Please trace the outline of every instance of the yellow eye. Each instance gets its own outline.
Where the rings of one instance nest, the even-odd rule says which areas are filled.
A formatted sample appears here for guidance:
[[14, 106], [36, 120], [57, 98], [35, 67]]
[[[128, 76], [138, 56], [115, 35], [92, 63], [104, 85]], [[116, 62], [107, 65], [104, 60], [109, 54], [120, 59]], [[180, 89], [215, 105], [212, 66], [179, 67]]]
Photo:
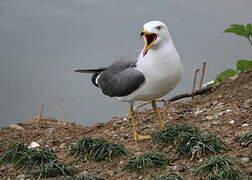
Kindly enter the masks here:
[[161, 26], [157, 26], [156, 29], [161, 30]]

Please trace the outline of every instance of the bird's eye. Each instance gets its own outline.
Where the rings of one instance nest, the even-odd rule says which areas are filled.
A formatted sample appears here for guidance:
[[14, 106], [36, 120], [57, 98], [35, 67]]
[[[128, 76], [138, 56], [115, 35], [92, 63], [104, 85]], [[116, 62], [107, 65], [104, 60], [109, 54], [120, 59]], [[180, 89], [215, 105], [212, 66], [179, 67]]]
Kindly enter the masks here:
[[161, 30], [161, 26], [157, 26], [156, 29]]

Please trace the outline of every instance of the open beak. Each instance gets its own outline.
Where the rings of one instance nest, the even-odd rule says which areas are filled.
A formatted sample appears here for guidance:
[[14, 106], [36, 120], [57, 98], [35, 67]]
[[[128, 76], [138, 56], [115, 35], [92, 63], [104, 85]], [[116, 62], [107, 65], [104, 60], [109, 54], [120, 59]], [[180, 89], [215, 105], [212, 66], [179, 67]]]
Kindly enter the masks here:
[[150, 48], [152, 48], [152, 47], [155, 42], [157, 38], [157, 35], [154, 33], [149, 32], [145, 30], [143, 30], [140, 35], [140, 37], [143, 37], [144, 39], [144, 45], [143, 56], [145, 56]]

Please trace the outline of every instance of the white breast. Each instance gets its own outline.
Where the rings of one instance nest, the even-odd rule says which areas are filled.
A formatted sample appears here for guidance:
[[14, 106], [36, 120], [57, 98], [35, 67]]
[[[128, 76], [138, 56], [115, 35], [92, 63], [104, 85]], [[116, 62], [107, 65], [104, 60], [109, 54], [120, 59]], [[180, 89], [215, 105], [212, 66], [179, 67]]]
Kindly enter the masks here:
[[181, 63], [180, 58], [175, 48], [172, 43], [171, 43], [166, 46], [157, 50], [151, 50], [143, 57], [141, 52], [137, 64], [137, 68], [143, 72], [145, 76], [145, 83], [139, 88], [131, 94], [127, 96], [117, 98], [121, 101], [134, 101], [138, 100], [149, 101], [159, 98], [165, 95], [171, 91], [178, 83], [181, 80], [183, 68]]

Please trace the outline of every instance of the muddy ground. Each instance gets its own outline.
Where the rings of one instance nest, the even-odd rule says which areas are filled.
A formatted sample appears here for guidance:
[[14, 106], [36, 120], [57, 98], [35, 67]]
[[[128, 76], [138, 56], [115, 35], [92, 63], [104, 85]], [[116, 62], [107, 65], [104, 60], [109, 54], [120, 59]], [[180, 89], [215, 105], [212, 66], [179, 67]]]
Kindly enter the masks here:
[[[175, 159], [172, 164], [165, 168], [176, 172], [186, 179], [205, 179], [202, 177], [194, 177], [189, 170], [199, 159], [193, 161], [182, 157], [176, 158], [173, 147], [171, 146], [161, 149], [159, 145], [150, 140], [146, 140], [136, 143], [131, 136], [131, 126], [126, 117], [116, 117], [105, 123], [100, 123], [96, 124], [91, 127], [87, 127], [74, 123], [59, 121], [52, 118], [36, 117], [32, 120], [7, 127], [0, 128], [0, 155], [2, 155], [7, 148], [14, 143], [21, 142], [30, 143], [34, 141], [40, 144], [41, 146], [54, 151], [63, 162], [72, 164], [78, 167], [79, 173], [84, 172], [90, 172], [94, 173], [98, 176], [114, 180], [127, 180], [144, 179], [153, 174], [161, 172], [162, 170], [149, 171], [143, 174], [131, 173], [115, 173], [117, 169], [122, 167], [131, 156], [146, 152], [163, 152], [168, 159]], [[165, 105], [159, 104], [162, 118], [168, 124], [186, 123], [191, 124], [207, 134], [213, 134], [219, 136], [232, 150], [227, 153], [241, 160], [242, 164], [242, 169], [245, 170], [252, 176], [252, 162], [247, 161], [248, 157], [252, 154], [252, 143], [247, 147], [243, 147], [234, 141], [235, 138], [244, 134], [252, 130], [252, 72], [248, 71], [225, 81], [204, 95], [194, 97], [194, 100], [189, 99]], [[111, 142], [123, 144], [133, 152], [130, 156], [97, 163], [90, 161], [78, 161], [69, 154], [69, 145], [87, 136], [96, 137], [101, 137]], [[151, 134], [158, 129], [153, 111], [149, 110], [149, 106], [145, 106], [137, 112], [138, 120], [138, 131], [142, 134]], [[23, 172], [17, 171], [14, 167], [1, 165], [0, 168], [0, 179], [16, 179], [24, 177]]]

